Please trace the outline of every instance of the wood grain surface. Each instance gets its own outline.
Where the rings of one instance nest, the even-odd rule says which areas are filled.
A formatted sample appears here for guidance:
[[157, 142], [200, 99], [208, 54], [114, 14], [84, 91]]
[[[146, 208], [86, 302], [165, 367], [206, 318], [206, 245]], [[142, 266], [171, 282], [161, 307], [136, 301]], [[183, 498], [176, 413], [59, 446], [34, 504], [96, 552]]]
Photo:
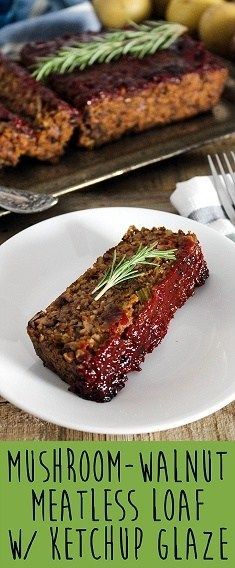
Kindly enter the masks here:
[[[78, 191], [60, 198], [58, 205], [53, 209], [45, 213], [29, 216], [11, 215], [0, 218], [0, 244], [27, 227], [50, 217], [73, 211], [96, 207], [115, 206], [123, 206], [142, 207], [166, 211], [175, 212], [169, 199], [177, 181], [185, 180], [196, 175], [202, 175], [208, 173], [206, 154], [235, 148], [235, 135], [221, 142], [204, 146], [199, 150], [168, 160], [113, 180], [104, 182], [89, 189]], [[159, 433], [154, 433], [147, 435], [128, 436], [100, 435], [73, 431], [44, 422], [19, 410], [3, 399], [0, 399], [0, 439], [39, 440], [178, 440], [235, 440], [235, 402], [211, 416], [186, 426]]]

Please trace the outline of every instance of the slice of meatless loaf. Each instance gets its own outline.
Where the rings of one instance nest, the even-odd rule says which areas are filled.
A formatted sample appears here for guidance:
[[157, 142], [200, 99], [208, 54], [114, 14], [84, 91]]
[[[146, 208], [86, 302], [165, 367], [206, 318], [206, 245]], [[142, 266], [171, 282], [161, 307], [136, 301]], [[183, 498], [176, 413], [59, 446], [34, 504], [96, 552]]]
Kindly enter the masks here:
[[[94, 65], [89, 69], [68, 74], [51, 76], [49, 80], [51, 86], [61, 97], [79, 110], [81, 118], [78, 139], [78, 144], [85, 147], [91, 148], [119, 138], [125, 133], [142, 131], [158, 125], [162, 125], [190, 117], [211, 109], [218, 102], [228, 75], [228, 71], [218, 58], [207, 51], [201, 43], [185, 35], [177, 40], [170, 48], [155, 53], [140, 60], [129, 56], [124, 57], [115, 62]], [[47, 47], [41, 43], [25, 47], [22, 55], [23, 61], [31, 65], [38, 57], [47, 53]], [[56, 41], [50, 43], [48, 48], [50, 54], [62, 45]], [[80, 42], [85, 39], [77, 36]]]
[[[69, 384], [70, 390], [84, 398], [100, 402], [110, 401], [123, 387], [129, 372], [140, 370], [140, 363], [144, 361], [146, 353], [151, 352], [161, 341], [166, 334], [169, 323], [175, 312], [194, 292], [195, 287], [204, 284], [209, 273], [197, 238], [194, 234], [174, 233], [164, 228], [142, 229], [131, 227], [116, 248], [112, 248], [96, 261], [92, 268], [72, 284], [44, 311], [39, 312], [28, 324], [28, 333], [38, 355], [47, 366]], [[174, 260], [155, 259], [156, 265], [142, 264], [137, 266], [138, 276], [112, 287], [99, 299], [94, 295], [94, 289], [112, 265], [115, 250], [117, 263], [125, 256], [126, 260], [132, 258], [140, 247], [151, 246], [161, 250], [176, 249]]]
[[36, 81], [27, 71], [0, 54], [0, 95], [12, 112], [16, 113], [26, 118], [31, 124], [35, 134], [35, 140], [31, 144], [27, 151], [28, 155], [44, 160], [54, 160], [63, 153], [65, 147], [72, 135], [74, 128], [77, 123], [77, 111], [73, 109], [66, 103], [60, 100], [53, 92]]
[[0, 101], [0, 167], [6, 165], [16, 165], [18, 162], [20, 157], [28, 152], [31, 144], [34, 144], [35, 140], [33, 131], [26, 122], [9, 111]]

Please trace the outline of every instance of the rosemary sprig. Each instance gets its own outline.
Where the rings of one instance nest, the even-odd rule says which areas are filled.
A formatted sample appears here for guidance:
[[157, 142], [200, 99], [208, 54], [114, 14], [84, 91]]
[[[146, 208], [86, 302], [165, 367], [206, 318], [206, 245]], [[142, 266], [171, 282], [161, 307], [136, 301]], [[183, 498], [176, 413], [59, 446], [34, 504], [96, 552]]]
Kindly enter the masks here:
[[153, 54], [158, 50], [167, 49], [180, 35], [186, 31], [186, 27], [176, 23], [147, 21], [138, 25], [132, 23], [132, 29], [121, 30], [111, 30], [97, 36], [91, 36], [91, 41], [75, 43], [73, 46], [65, 46], [59, 49], [57, 53], [44, 57], [39, 57], [35, 65], [33, 75], [37, 80], [41, 80], [53, 73], [58, 73], [62, 74], [71, 72], [76, 68], [82, 70], [96, 63], [108, 63], [121, 57], [126, 55], [130, 55], [141, 59], [147, 55]]
[[127, 259], [125, 254], [118, 263], [117, 261], [116, 248], [114, 251], [111, 267], [108, 269], [99, 283], [93, 291], [92, 294], [99, 292], [94, 299], [97, 301], [111, 288], [121, 283], [144, 275], [144, 273], [139, 271], [136, 267], [139, 265], [150, 265], [156, 267], [156, 263], [151, 259], [156, 259], [175, 260], [175, 251], [178, 249], [162, 250], [155, 249], [157, 242], [155, 242], [150, 246], [144, 246], [140, 245], [136, 253], [131, 257]]

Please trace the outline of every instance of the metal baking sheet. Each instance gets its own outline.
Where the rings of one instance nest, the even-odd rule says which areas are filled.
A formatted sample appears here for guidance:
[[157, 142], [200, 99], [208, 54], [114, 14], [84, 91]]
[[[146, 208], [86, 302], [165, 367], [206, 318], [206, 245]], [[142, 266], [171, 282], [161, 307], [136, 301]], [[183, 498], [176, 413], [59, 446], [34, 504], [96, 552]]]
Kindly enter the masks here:
[[[27, 159], [23, 159], [17, 168], [7, 168], [0, 171], [0, 185], [22, 189], [28, 189], [38, 192], [44, 192], [58, 196], [91, 186], [102, 181], [146, 166], [180, 154], [210, 142], [228, 137], [235, 132], [235, 68], [231, 65], [231, 76], [221, 102], [212, 111], [189, 120], [154, 129], [148, 132], [127, 136], [118, 141], [95, 150], [88, 150], [75, 149], [67, 151], [58, 164], [54, 165]], [[0, 216], [8, 213], [0, 209]]]

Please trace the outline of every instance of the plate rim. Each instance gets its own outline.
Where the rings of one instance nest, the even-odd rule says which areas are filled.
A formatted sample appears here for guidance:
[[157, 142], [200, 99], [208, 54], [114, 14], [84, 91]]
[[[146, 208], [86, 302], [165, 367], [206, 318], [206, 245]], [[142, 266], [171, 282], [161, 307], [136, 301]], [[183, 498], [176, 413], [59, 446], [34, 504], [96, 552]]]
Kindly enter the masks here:
[[96, 207], [80, 209], [76, 210], [50, 217], [41, 221], [39, 221], [27, 227], [15, 234], [8, 238], [7, 240], [0, 244], [0, 250], [14, 240], [17, 240], [20, 236], [32, 231], [36, 228], [43, 225], [49, 224], [59, 219], [63, 219], [75, 215], [79, 215], [82, 213], [92, 213], [98, 211], [129, 210], [149, 212], [171, 217], [184, 220], [182, 222], [188, 222], [196, 227], [200, 227], [207, 232], [209, 231], [209, 235], [212, 231], [216, 239], [216, 234], [219, 240], [223, 240], [232, 250], [234, 246], [234, 242], [227, 237], [223, 234], [219, 233], [216, 229], [207, 225], [179, 214], [175, 212], [174, 213], [157, 209], [152, 209], [147, 207], [125, 206], [107, 206], [109, 207], [99, 206], [101, 207]]

